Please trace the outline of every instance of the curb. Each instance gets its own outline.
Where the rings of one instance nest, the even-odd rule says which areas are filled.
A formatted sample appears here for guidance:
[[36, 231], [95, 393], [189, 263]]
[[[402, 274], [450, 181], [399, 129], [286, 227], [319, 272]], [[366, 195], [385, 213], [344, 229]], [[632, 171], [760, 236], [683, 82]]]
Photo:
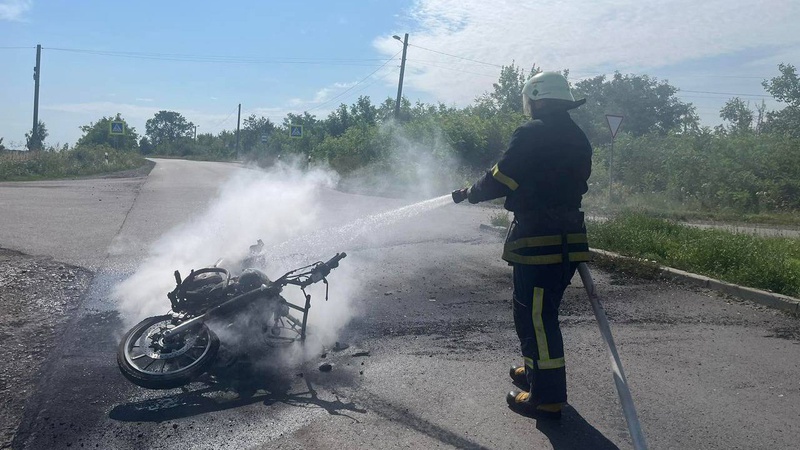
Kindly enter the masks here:
[[[757, 303], [767, 307], [800, 315], [800, 299], [784, 295], [753, 288], [738, 285], [701, 275], [696, 274], [673, 268], [659, 265], [655, 263], [637, 258], [621, 255], [613, 252], [597, 249], [590, 249], [592, 256], [626, 261], [632, 263], [652, 266], [663, 277], [680, 281], [726, 294]], [[482, 224], [479, 229], [499, 234], [505, 235], [507, 228]]]

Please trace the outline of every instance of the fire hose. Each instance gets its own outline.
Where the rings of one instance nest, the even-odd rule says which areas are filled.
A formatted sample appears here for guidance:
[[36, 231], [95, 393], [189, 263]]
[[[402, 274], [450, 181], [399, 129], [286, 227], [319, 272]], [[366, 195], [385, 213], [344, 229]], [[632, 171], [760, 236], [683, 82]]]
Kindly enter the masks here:
[[584, 263], [580, 263], [578, 269], [599, 326], [601, 334], [607, 346], [611, 359], [611, 365], [612, 373], [625, 418], [633, 442], [634, 450], [647, 449], [645, 440], [623, 369], [611, 332], [608, 321], [597, 294], [588, 266]]

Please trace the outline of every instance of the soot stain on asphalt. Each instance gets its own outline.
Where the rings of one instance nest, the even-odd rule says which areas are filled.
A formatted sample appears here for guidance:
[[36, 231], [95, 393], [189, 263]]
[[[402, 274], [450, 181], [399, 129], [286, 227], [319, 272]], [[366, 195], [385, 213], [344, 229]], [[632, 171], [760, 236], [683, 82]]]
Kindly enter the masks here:
[[3, 344], [0, 348], [0, 393], [5, 400], [0, 405], [0, 449], [9, 446], [14, 438], [23, 413], [25, 403], [32, 394], [42, 365], [54, 344], [55, 340], [79, 303], [92, 278], [92, 274], [87, 270], [57, 262], [49, 258], [31, 256], [0, 248], [0, 334]]

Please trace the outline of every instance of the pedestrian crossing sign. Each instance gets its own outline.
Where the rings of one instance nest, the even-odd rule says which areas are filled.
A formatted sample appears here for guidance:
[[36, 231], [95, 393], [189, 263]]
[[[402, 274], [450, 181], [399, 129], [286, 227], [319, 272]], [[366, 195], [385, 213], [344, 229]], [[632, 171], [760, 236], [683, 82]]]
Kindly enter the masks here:
[[290, 137], [293, 138], [302, 138], [303, 136], [303, 126], [301, 125], [290, 125]]
[[125, 133], [125, 123], [121, 121], [112, 121], [110, 124], [110, 129], [109, 134], [112, 135], [124, 135]]

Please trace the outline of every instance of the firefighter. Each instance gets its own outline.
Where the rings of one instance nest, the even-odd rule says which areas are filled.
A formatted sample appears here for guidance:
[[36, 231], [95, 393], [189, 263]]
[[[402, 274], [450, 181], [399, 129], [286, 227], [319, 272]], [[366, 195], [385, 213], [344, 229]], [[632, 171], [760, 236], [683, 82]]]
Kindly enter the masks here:
[[510, 367], [510, 375], [514, 383], [524, 390], [508, 392], [506, 401], [515, 412], [543, 419], [560, 419], [563, 406], [567, 402], [565, 364], [562, 336], [558, 319], [558, 311], [563, 294], [580, 262], [589, 261], [588, 243], [581, 204], [582, 196], [588, 189], [587, 181], [591, 172], [591, 146], [585, 134], [572, 120], [568, 111], [585, 103], [585, 99], [575, 101], [565, 77], [556, 72], [543, 72], [535, 75], [525, 83], [522, 93], [525, 113], [532, 119], [516, 129], [505, 152], [495, 166], [470, 187], [454, 191], [453, 198], [456, 203], [468, 199], [472, 204], [505, 196], [504, 207], [515, 215], [509, 228], [502, 258], [513, 267], [513, 314], [516, 331], [520, 341], [523, 365]]

